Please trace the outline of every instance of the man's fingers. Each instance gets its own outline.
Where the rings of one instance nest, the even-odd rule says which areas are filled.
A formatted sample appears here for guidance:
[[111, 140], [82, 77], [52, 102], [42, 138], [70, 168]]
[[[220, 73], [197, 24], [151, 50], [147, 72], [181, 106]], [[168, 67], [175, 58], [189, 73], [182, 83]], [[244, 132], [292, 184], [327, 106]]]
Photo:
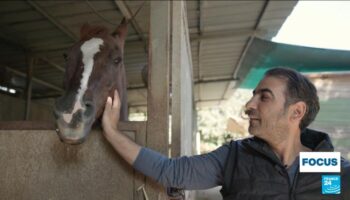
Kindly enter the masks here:
[[112, 106], [112, 98], [108, 96], [105, 106], [105, 111], [108, 110], [110, 110]]
[[117, 90], [115, 90], [114, 93], [114, 97], [113, 106], [111, 107], [116, 108], [120, 108], [120, 100], [119, 95]]

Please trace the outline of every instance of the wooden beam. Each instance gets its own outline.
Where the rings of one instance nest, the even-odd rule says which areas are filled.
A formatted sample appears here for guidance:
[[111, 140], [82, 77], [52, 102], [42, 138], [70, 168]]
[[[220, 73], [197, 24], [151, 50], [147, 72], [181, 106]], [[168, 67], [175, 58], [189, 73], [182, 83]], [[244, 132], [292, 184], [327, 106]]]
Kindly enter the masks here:
[[31, 101], [32, 91], [32, 86], [33, 70], [35, 62], [35, 58], [31, 56], [29, 56], [27, 57], [28, 63], [27, 71], [26, 82], [26, 94], [25, 107], [24, 120], [29, 120], [30, 114]]
[[44, 61], [58, 70], [59, 70], [59, 71], [64, 73], [65, 71], [65, 69], [59, 65], [47, 58], [40, 56], [38, 57]]
[[[0, 38], [1, 42], [2, 42], [11, 46], [14, 47], [14, 48], [24, 52], [32, 52], [33, 56], [43, 60], [60, 71], [63, 72], [65, 72], [65, 69], [59, 65], [55, 63], [49, 59], [40, 55], [38, 52], [33, 53], [28, 46], [24, 45], [24, 44], [17, 41], [9, 37], [8, 36], [1, 33], [0, 34]], [[44, 51], [40, 53], [45, 53], [45, 51]]]
[[[170, 65], [170, 30], [171, 26], [170, 21], [170, 9], [171, 1], [150, 1], [150, 44], [149, 48], [150, 56], [148, 68], [148, 95], [147, 108], [148, 106], [147, 134], [146, 143], [148, 147], [168, 156], [169, 110], [169, 97]], [[164, 188], [150, 179], [147, 179], [146, 184], [146, 189], [149, 193], [148, 194], [150, 199], [159, 199], [159, 196], [164, 196]]]
[[[126, 19], [130, 21], [133, 28], [136, 32], [138, 36], [139, 40], [143, 41], [144, 45], [144, 49], [147, 54], [148, 51], [148, 46], [146, 37], [145, 37], [141, 28], [137, 22], [133, 15], [134, 15], [129, 8], [125, 2], [126, 1], [120, 0], [114, 0], [115, 4], [116, 4], [123, 15]], [[141, 6], [143, 6], [142, 4]], [[142, 10], [142, 7], [141, 8]]]
[[[251, 34], [246, 44], [245, 45], [243, 50], [240, 56], [238, 61], [235, 66], [234, 71], [232, 75], [233, 79], [237, 80], [240, 77], [237, 77], [239, 71], [241, 67], [243, 61], [254, 39], [258, 33], [259, 27], [267, 8], [269, 4], [269, 0], [265, 0], [265, 2], [261, 11], [257, 19]], [[226, 87], [223, 93], [222, 98], [223, 100], [226, 95], [228, 91], [235, 83], [231, 82], [229, 82]]]
[[[251, 34], [249, 39], [245, 46], [239, 59], [237, 63], [233, 74], [233, 78], [237, 79], [238, 78], [237, 75], [243, 61], [248, 50], [251, 45], [252, 42], [256, 34], [256, 32], [258, 29], [264, 14], [268, 6], [269, 0], [266, 0], [264, 4], [263, 8], [260, 13], [257, 20], [255, 25], [254, 26], [253, 33]], [[223, 97], [225, 95], [224, 93]]]
[[171, 134], [172, 138], [171, 143], [171, 153], [172, 157], [177, 157], [185, 155], [193, 155], [194, 140], [193, 123], [194, 123], [193, 114], [194, 109], [193, 104], [194, 103], [193, 96], [193, 75], [192, 62], [188, 30], [185, 1], [172, 1], [172, 29], [171, 36], [172, 40], [171, 51], [171, 73], [172, 77], [171, 92], [171, 126]]
[[27, 3], [31, 5], [34, 9], [40, 13], [46, 18], [60, 30], [63, 32], [74, 41], [77, 41], [78, 39], [79, 38], [58, 21], [51, 15], [42, 8], [36, 3], [34, 1], [28, 0], [27, 1]]
[[[183, 82], [185, 78], [181, 76], [185, 67], [182, 61], [183, 57], [181, 52], [183, 43], [182, 38], [183, 31], [182, 29], [184, 25], [183, 22], [183, 16], [181, 10], [182, 5], [184, 1], [172, 1], [172, 16], [171, 20], [172, 24], [171, 35], [171, 88], [171, 147], [171, 157], [177, 157], [181, 156], [181, 139], [182, 127], [181, 118], [183, 113], [182, 106], [182, 90], [186, 89], [182, 87], [187, 83]], [[173, 19], [177, 19], [176, 21]]]
[[[64, 89], [62, 88], [47, 82], [38, 78], [34, 77], [32, 77], [32, 81], [34, 82], [42, 85], [55, 90], [63, 93], [64, 91]], [[6, 70], [7, 70], [19, 76], [23, 77], [27, 77], [28, 76], [24, 73], [14, 69], [7, 66], [6, 65]]]

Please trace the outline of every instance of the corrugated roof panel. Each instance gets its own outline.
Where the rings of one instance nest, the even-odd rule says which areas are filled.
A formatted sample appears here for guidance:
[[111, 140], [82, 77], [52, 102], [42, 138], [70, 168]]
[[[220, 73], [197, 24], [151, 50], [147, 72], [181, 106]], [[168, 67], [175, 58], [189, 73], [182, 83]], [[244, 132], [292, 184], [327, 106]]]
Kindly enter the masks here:
[[243, 6], [234, 6], [236, 5], [222, 7], [218, 7], [214, 8], [210, 7], [203, 9], [203, 13], [206, 19], [224, 19], [229, 17], [233, 21], [229, 23], [235, 22], [239, 20], [243, 20], [248, 21], [249, 19], [255, 21], [259, 14], [264, 4], [263, 0], [250, 5], [249, 7], [245, 5]]
[[240, 7], [244, 6], [249, 7], [253, 5], [254, 4], [262, 2], [260, 1], [241, 1], [237, 0], [233, 1], [221, 0], [214, 1], [210, 0], [201, 1], [203, 2], [203, 7], [212, 7], [210, 8], [224, 7], [231, 6], [231, 7], [235, 6], [236, 7]]
[[57, 38], [53, 38], [48, 41], [42, 40], [38, 40], [38, 41], [34, 43], [30, 43], [29, 46], [34, 49], [40, 49], [40, 48], [42, 49], [46, 47], [55, 46], [57, 44], [63, 44], [61, 43], [67, 44], [71, 44], [72, 42], [72, 40], [70, 38], [66, 37], [63, 38], [61, 37]]
[[87, 1], [72, 1], [68, 3], [51, 6], [49, 6], [45, 5], [50, 1], [37, 1], [37, 2], [40, 6], [45, 7], [45, 10], [49, 12], [52, 15], [56, 17], [61, 17], [73, 15], [77, 15], [85, 13], [93, 13], [94, 11], [95, 10], [99, 12], [103, 17], [105, 14], [104, 12], [114, 10], [112, 11], [117, 12], [116, 9], [117, 9], [115, 4], [111, 1], [88, 1], [89, 3], [93, 8], [93, 9], [85, 2]]
[[201, 95], [200, 99], [203, 100], [215, 100], [220, 99], [224, 92], [224, 89], [227, 83], [223, 82], [217, 82], [215, 83], [204, 83], [200, 85], [200, 91], [199, 91]]
[[203, 41], [203, 49], [201, 53], [201, 78], [213, 78], [224, 77], [229, 78], [233, 76], [234, 69], [237, 62], [242, 52], [241, 52], [245, 44], [245, 42], [241, 40], [247, 36], [242, 36], [238, 37], [226, 38], [222, 39], [208, 40]]
[[297, 3], [297, 1], [269, 1], [268, 5], [259, 25], [259, 29], [266, 30], [268, 30], [262, 37], [269, 39], [275, 36], [287, 17], [289, 16], [292, 11], [292, 10]]
[[42, 30], [34, 32], [31, 32], [23, 36], [26, 40], [33, 42], [31, 43], [39, 42], [45, 40], [50, 40], [56, 38], [66, 38], [67, 36], [63, 33], [59, 32], [55, 29], [48, 29], [46, 30]]
[[10, 13], [16, 12], [17, 13], [28, 10], [32, 9], [31, 8], [29, 4], [25, 3], [22, 1], [0, 1], [0, 12], [1, 14]]
[[149, 27], [150, 6], [150, 1], [124, 1], [129, 8], [133, 14], [136, 13], [137, 10], [139, 10], [138, 14], [135, 16], [135, 20], [138, 24], [141, 29], [142, 29], [143, 33], [148, 33]]
[[[239, 55], [242, 53], [237, 49], [240, 47], [244, 46], [244, 44], [240, 44], [242, 45], [237, 45], [229, 48], [223, 49], [211, 47], [211, 48], [206, 50], [205, 52], [201, 53], [201, 55], [204, 59], [205, 58], [216, 56], [221, 56], [221, 57], [225, 55], [228, 56], [235, 55]], [[233, 49], [232, 50], [232, 51], [229, 50]]]
[[[187, 17], [191, 35], [196, 41], [191, 43], [193, 73], [195, 80], [222, 78], [230, 78], [249, 37], [253, 33], [252, 29], [266, 1], [187, 1]], [[0, 25], [5, 28], [0, 32], [29, 47], [38, 55], [42, 55], [64, 68], [65, 62], [62, 55], [73, 44], [73, 39], [61, 30], [56, 25], [30, 5], [32, 3], [36, 4], [56, 21], [77, 38], [79, 37], [80, 27], [83, 23], [88, 22], [92, 24], [102, 24], [113, 30], [116, 26], [108, 23], [94, 12], [85, 1], [35, 1], [29, 2], [22, 1], [2, 2], [0, 4], [0, 15], [7, 16], [6, 18], [0, 17]], [[147, 63], [147, 57], [143, 48], [143, 42], [126, 41], [125, 62], [129, 85], [142, 85], [141, 72], [143, 65]], [[284, 9], [289, 12], [291, 2], [277, 3], [270, 1], [259, 28], [273, 30], [278, 29], [284, 19]], [[150, 1], [124, 1], [133, 14], [145, 2], [135, 19], [144, 34], [148, 36]], [[123, 17], [114, 1], [88, 1], [98, 13], [114, 23], [118, 24]], [[57, 84], [62, 82], [63, 73], [46, 63], [41, 61], [37, 68], [39, 77], [46, 78], [49, 83]], [[17, 53], [8, 53], [1, 56], [1, 64], [8, 62], [16, 66], [18, 70], [26, 71], [26, 63], [25, 56], [21, 60]], [[136, 40], [138, 36], [131, 26], [129, 26], [129, 40]], [[224, 83], [214, 90], [206, 91], [215, 95], [218, 90], [225, 90], [226, 87]], [[196, 36], [201, 25], [201, 36]], [[242, 33], [235, 33], [235, 29]], [[201, 21], [198, 20], [201, 15]]]
[[1, 14], [0, 23], [0, 25], [5, 25], [3, 24], [9, 25], [18, 23], [22, 23], [39, 20], [43, 19], [43, 16], [39, 13], [38, 13], [34, 10], [24, 10], [26, 11], [16, 12], [10, 12], [3, 14]]
[[[19, 32], [34, 32], [42, 30], [51, 29], [56, 28], [52, 23], [45, 19], [40, 19], [42, 20], [31, 21], [24, 23], [18, 23], [10, 25], [9, 26], [13, 29]], [[56, 30], [58, 31], [57, 28]], [[61, 32], [60, 30], [59, 32]]]
[[299, 2], [295, 1], [269, 1], [269, 3], [266, 12], [267, 10], [266, 14], [267, 14], [271, 11], [278, 10], [285, 10], [287, 12], [291, 13], [292, 9], [290, 8], [294, 8], [294, 6]]
[[43, 7], [53, 7], [63, 5], [67, 5], [72, 3], [72, 1], [70, 0], [62, 0], [58, 1], [36, 1], [36, 3]]
[[203, 46], [204, 49], [202, 53], [206, 53], [217, 52], [226, 53], [231, 52], [231, 50], [235, 51], [236, 52], [241, 52], [241, 49], [238, 49], [238, 47], [241, 47], [245, 45], [245, 42], [243, 41], [231, 42], [227, 41], [227, 43], [219, 43], [209, 44], [205, 42], [204, 42]]
[[205, 31], [224, 30], [240, 29], [249, 28], [253, 28], [264, 4], [264, 1], [259, 1], [249, 2], [249, 6], [246, 4], [242, 4], [242, 2], [236, 2], [234, 1], [224, 2], [208, 1], [204, 3], [207, 7], [207, 9], [204, 5], [203, 12], [203, 28]]

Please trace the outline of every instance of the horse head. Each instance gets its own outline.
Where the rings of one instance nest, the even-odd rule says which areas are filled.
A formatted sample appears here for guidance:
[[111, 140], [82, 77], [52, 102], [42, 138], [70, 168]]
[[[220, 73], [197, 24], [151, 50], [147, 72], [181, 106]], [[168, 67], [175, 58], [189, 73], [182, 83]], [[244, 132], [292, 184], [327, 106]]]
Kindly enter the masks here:
[[64, 81], [65, 94], [56, 100], [54, 108], [58, 135], [63, 142], [71, 144], [81, 144], [89, 133], [94, 122], [101, 117], [107, 97], [109, 96], [113, 97], [114, 90], [117, 89], [120, 95], [121, 103], [121, 111], [120, 120], [127, 120], [128, 113], [127, 108], [126, 85], [126, 78], [123, 60], [124, 43], [126, 38], [127, 30], [127, 24], [125, 20], [111, 33], [104, 27], [98, 26], [82, 25], [80, 32], [80, 40], [71, 47], [66, 57], [66, 69]]

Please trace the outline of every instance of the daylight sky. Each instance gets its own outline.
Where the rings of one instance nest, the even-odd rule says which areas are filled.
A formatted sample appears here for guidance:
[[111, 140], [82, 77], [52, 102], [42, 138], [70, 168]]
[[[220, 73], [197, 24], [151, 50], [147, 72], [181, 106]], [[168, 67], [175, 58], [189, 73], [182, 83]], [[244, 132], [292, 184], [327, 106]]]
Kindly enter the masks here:
[[298, 45], [323, 48], [335, 49], [350, 50], [350, 1], [299, 1], [291, 14], [287, 19], [276, 36], [272, 39], [274, 42], [278, 42]]

